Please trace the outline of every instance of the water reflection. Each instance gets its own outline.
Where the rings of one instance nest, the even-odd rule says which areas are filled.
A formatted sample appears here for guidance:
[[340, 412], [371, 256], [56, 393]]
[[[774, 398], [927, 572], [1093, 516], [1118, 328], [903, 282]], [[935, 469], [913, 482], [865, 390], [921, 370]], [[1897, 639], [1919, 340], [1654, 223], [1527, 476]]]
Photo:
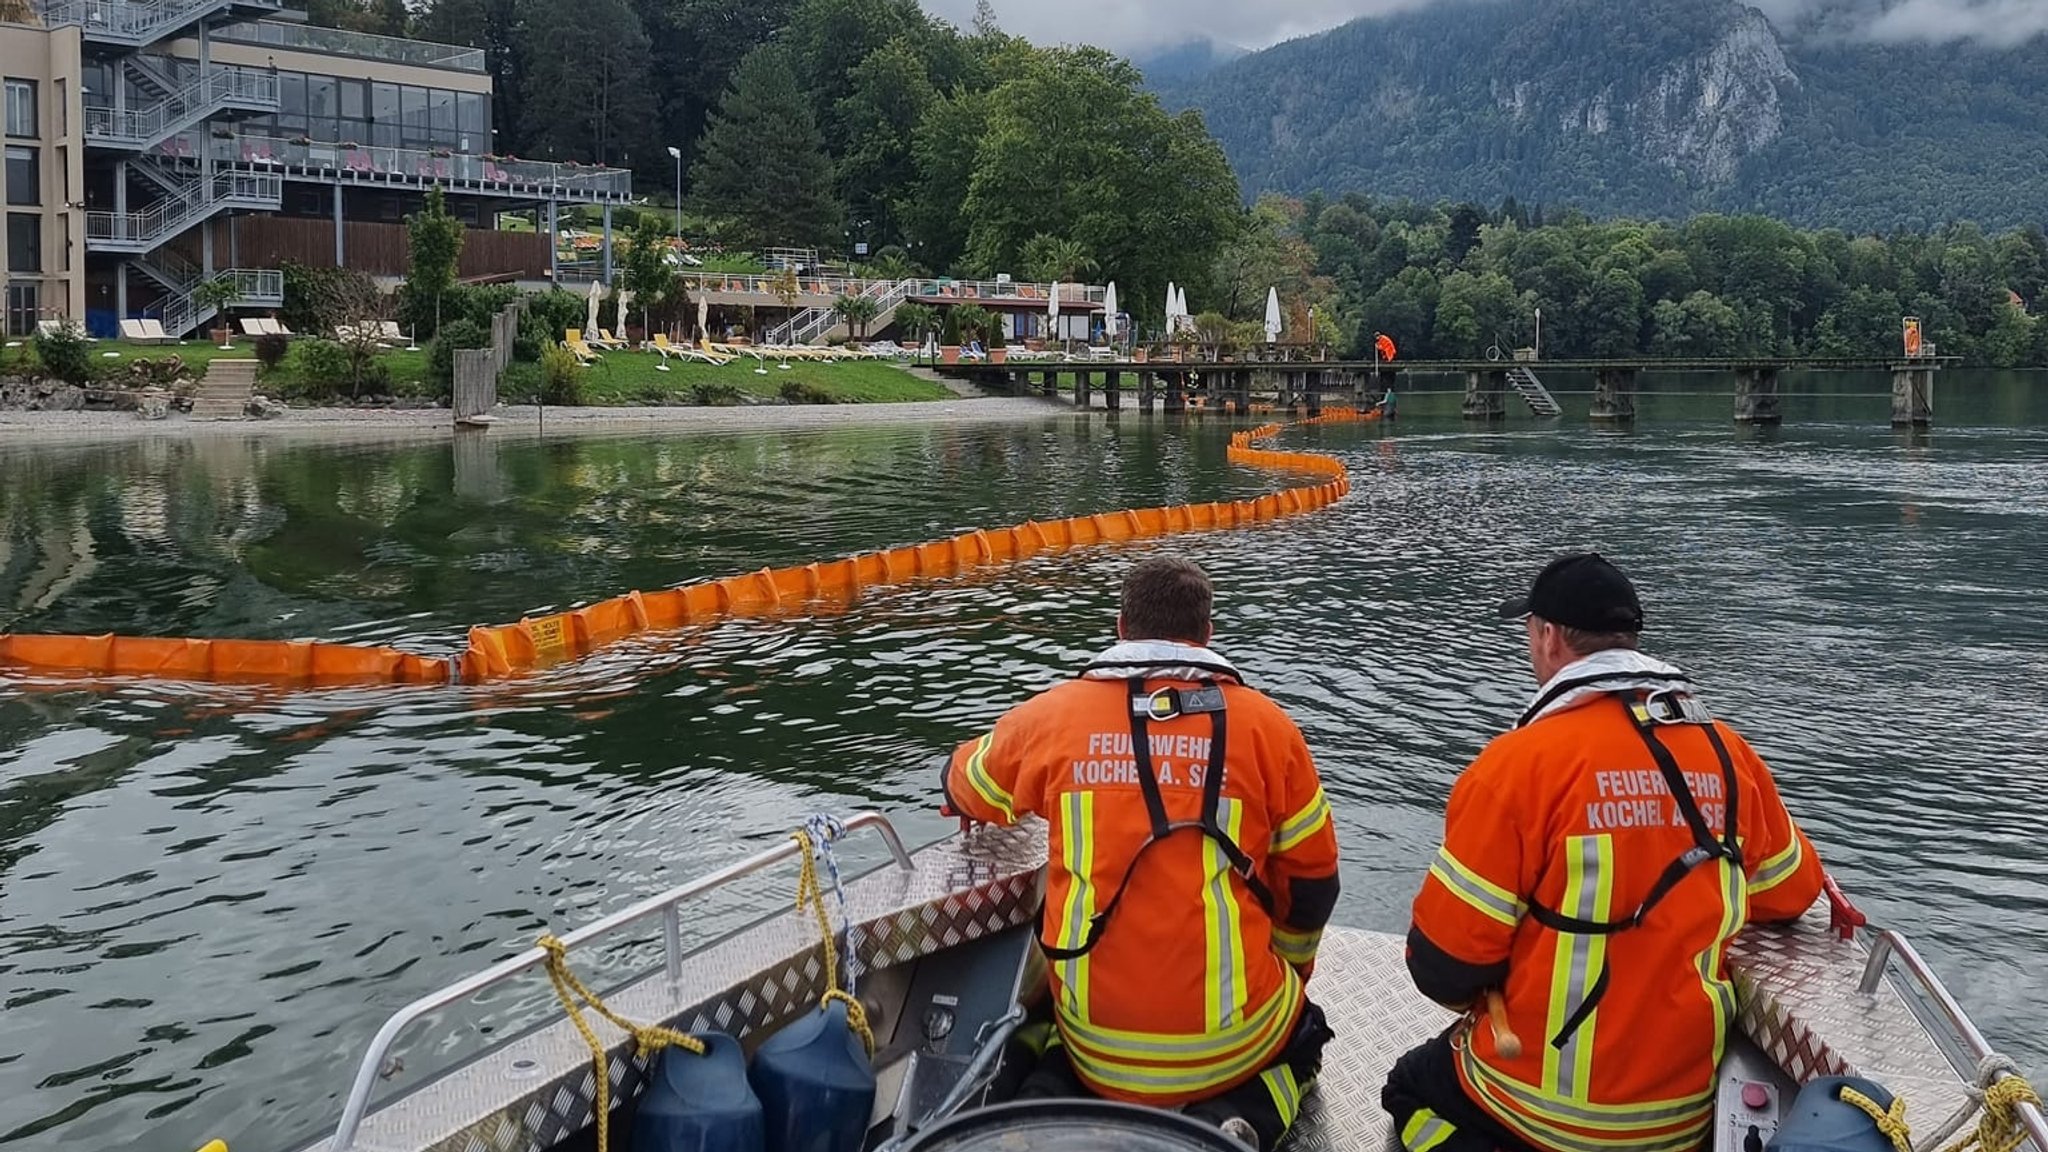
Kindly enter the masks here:
[[[887, 808], [929, 840], [932, 754], [1076, 666], [1106, 640], [1123, 567], [1155, 544], [1042, 558], [948, 582], [881, 590], [839, 610], [706, 627], [638, 641], [529, 682], [470, 689], [271, 693], [177, 685], [17, 686], [0, 696], [0, 1139], [27, 1146], [285, 1148], [326, 1120], [374, 1023], [409, 999], [528, 942], [767, 844], [812, 809]], [[2048, 510], [2048, 435], [2037, 429], [1943, 427], [1927, 438], [1895, 437], [1878, 420], [1743, 433], [1716, 418], [1616, 432], [1433, 422], [1406, 405], [1399, 428], [1320, 427], [1292, 437], [1345, 456], [1357, 491], [1344, 505], [1299, 521], [1173, 541], [1219, 578], [1219, 644], [1298, 716], [1324, 767], [1345, 847], [1346, 923], [1399, 928], [1457, 768], [1520, 709], [1529, 686], [1515, 637], [1485, 611], [1553, 549], [1593, 545], [1625, 559], [1646, 589], [1656, 650], [1689, 668], [1772, 763], [1835, 868], [1878, 914], [1913, 929], [1996, 1040], [2042, 1066], [2048, 1051], [2024, 1024], [2047, 994], [2048, 895], [2036, 833], [2048, 786], [2029, 766], [2048, 737], [2048, 581], [2038, 565]], [[1222, 427], [1126, 417], [1116, 423], [543, 443], [484, 438], [385, 448], [151, 442], [77, 451], [8, 450], [0, 511], [0, 605], [15, 628], [371, 638], [445, 652], [467, 626], [619, 592], [942, 536], [968, 528], [1126, 505], [1252, 495], [1270, 481], [1224, 467]], [[535, 983], [446, 1015], [406, 1053], [410, 1075], [488, 1042], [548, 1003]], [[765, 877], [704, 903], [688, 930], [704, 940], [787, 898], [787, 877]], [[624, 943], [599, 969], [615, 974], [649, 955], [646, 941]]]

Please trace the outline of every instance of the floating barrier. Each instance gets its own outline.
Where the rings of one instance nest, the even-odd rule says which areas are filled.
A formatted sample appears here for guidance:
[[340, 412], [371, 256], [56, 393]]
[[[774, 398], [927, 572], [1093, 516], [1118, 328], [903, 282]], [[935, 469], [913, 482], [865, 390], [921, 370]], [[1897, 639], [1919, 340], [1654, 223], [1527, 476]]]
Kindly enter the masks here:
[[[394, 649], [295, 641], [168, 639], [113, 636], [0, 635], [0, 667], [95, 677], [131, 677], [305, 686], [476, 684], [519, 676], [576, 660], [628, 637], [717, 620], [788, 612], [823, 599], [851, 599], [867, 588], [945, 576], [1071, 548], [1250, 525], [1321, 509], [1349, 492], [1348, 472], [1340, 461], [1327, 455], [1256, 448], [1287, 426], [1268, 424], [1233, 434], [1226, 455], [1232, 464], [1324, 477], [1323, 481], [1246, 500], [1132, 509], [971, 532], [947, 539], [802, 566], [772, 569], [660, 591], [637, 591], [568, 612], [469, 631], [466, 650], [455, 659], [423, 656]], [[1334, 409], [1303, 424], [1367, 422], [1379, 419], [1375, 410]]]

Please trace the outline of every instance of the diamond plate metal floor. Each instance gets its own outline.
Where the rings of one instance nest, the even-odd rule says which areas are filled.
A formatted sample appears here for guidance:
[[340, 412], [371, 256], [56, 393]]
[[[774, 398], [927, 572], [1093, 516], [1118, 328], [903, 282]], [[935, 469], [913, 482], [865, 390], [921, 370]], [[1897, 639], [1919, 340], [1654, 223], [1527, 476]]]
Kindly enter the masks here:
[[1303, 1113], [1287, 1147], [1294, 1152], [1379, 1150], [1395, 1146], [1390, 1117], [1381, 1109], [1379, 1093], [1397, 1057], [1443, 1030], [1455, 1017], [1416, 992], [1405, 967], [1404, 941], [1397, 936], [1332, 927], [1324, 935], [1309, 989], [1311, 999], [1323, 1009], [1337, 1037], [1325, 1050], [1324, 1070], [1315, 1091], [1305, 1100]]

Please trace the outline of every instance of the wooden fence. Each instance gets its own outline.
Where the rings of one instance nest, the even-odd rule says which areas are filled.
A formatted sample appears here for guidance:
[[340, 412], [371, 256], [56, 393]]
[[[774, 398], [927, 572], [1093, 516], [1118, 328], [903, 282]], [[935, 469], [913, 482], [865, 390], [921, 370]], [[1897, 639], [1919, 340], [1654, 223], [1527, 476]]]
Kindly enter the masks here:
[[[336, 266], [333, 221], [313, 218], [250, 215], [214, 222], [216, 263], [226, 265], [228, 252], [236, 252], [235, 263], [243, 267], [275, 268], [287, 261], [311, 267]], [[461, 278], [504, 277], [545, 281], [550, 273], [549, 241], [545, 234], [466, 229], [457, 273]], [[374, 276], [403, 276], [407, 270], [407, 230], [403, 224], [345, 221], [342, 228], [346, 265]]]

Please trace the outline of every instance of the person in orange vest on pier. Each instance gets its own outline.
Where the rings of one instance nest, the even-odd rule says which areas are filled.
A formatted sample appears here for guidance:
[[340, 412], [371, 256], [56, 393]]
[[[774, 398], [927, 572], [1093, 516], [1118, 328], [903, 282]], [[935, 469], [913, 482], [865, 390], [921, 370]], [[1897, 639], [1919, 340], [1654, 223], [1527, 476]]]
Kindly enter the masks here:
[[1768, 767], [1738, 734], [1711, 715], [1684, 672], [1638, 652], [1643, 607], [1626, 575], [1595, 553], [1555, 560], [1502, 614], [1524, 620], [1530, 658], [1542, 687], [1514, 730], [1495, 739], [1461, 775], [1450, 793], [1443, 841], [1413, 907], [1406, 962], [1420, 992], [1468, 1015], [1450, 1030], [1399, 1059], [1381, 1097], [1410, 1151], [1690, 1152], [1708, 1137], [1720, 1058], [1737, 1009], [1725, 962], [1727, 943], [1749, 923], [1795, 920], [1820, 896], [1824, 877], [1815, 849], [1787, 812]]
[[1212, 586], [1200, 568], [1182, 559], [1158, 558], [1137, 563], [1124, 579], [1116, 643], [1071, 679], [1018, 706], [952, 755], [943, 779], [948, 808], [971, 820], [1008, 825], [1035, 814], [1049, 824], [1049, 862], [1039, 940], [1050, 962], [1055, 1026], [1052, 1040], [1020, 1088], [1021, 1099], [1087, 1095], [1187, 1112], [1269, 1152], [1293, 1125], [1332, 1032], [1305, 992], [1321, 936], [1339, 895], [1338, 850], [1330, 809], [1301, 731], [1271, 699], [1249, 687], [1228, 660], [1210, 650]]

